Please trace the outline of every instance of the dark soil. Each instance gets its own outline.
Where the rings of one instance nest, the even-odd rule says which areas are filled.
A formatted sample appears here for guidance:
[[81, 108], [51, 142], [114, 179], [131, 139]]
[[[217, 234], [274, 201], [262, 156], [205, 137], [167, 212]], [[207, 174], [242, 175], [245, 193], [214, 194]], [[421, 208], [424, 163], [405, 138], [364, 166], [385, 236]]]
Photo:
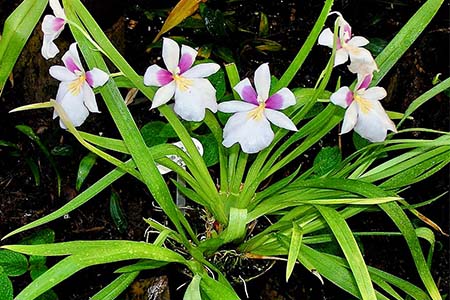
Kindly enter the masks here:
[[[55, 95], [58, 83], [47, 74], [49, 66], [59, 63], [58, 58], [47, 62], [40, 55], [41, 32], [37, 29], [28, 43], [13, 73], [14, 85], [9, 84], [0, 98], [0, 116], [1, 139], [18, 145], [16, 153], [9, 148], [0, 148], [0, 237], [55, 210], [76, 196], [75, 181], [79, 162], [88, 152], [77, 143], [71, 135], [64, 132], [52, 118], [49, 109], [8, 114], [9, 110], [22, 105], [44, 101]], [[214, 44], [216, 48], [227, 47], [238, 63], [243, 76], [252, 75], [254, 69], [262, 62], [269, 62], [274, 76], [280, 76], [289, 64], [312, 27], [323, 1], [239, 1], [228, 4], [224, 1], [210, 0], [207, 7], [233, 13], [227, 20], [247, 32], [229, 30], [222, 35], [215, 35], [196, 29], [174, 29], [168, 35], [187, 36], [194, 45]], [[163, 218], [152, 203], [152, 198], [144, 186], [130, 177], [124, 177], [89, 202], [66, 217], [48, 224], [56, 233], [56, 241], [116, 239], [144, 240], [146, 227], [143, 217]], [[449, 4], [445, 3], [431, 24], [381, 83], [389, 92], [383, 104], [389, 110], [404, 111], [414, 99], [432, 87], [432, 79], [440, 72], [443, 79], [449, 77]], [[154, 1], [132, 0], [124, 1], [116, 0], [108, 2], [107, 14], [99, 1], [90, 0], [85, 3], [120, 50], [141, 75], [151, 63], [159, 61], [160, 49], [147, 50], [165, 18], [159, 17], [149, 20], [144, 13], [156, 7]], [[424, 1], [337, 0], [334, 9], [340, 11], [352, 26], [355, 34], [389, 41]], [[298, 266], [288, 284], [284, 279], [284, 264], [277, 263], [271, 270], [246, 286], [251, 299], [349, 299], [348, 295], [335, 288], [328, 281], [322, 286], [318, 278]], [[362, 238], [367, 260], [369, 264], [418, 283], [413, 263], [401, 238], [373, 238]], [[110, 273], [120, 265], [90, 267], [54, 288], [60, 299], [87, 299], [116, 277]], [[441, 93], [420, 109], [408, 126], [432, 128], [449, 132], [449, 98]], [[437, 174], [401, 194], [412, 204], [433, 198], [449, 189], [448, 167]], [[436, 231], [437, 244], [432, 271], [442, 293], [449, 294], [449, 239]], [[55, 172], [37, 145], [14, 127], [20, 124], [31, 126], [49, 150], [63, 146], [72, 151], [68, 156], [54, 156], [62, 179], [62, 194], [58, 195]], [[317, 46], [291, 85], [311, 87], [325, 65], [329, 54], [327, 49]], [[439, 225], [444, 231], [449, 232], [449, 198], [445, 197], [419, 210]], [[113, 137], [118, 136], [111, 119], [105, 113], [90, 116], [81, 130]], [[180, 274], [180, 270], [171, 268], [142, 274], [141, 279], [167, 275], [172, 299], [181, 299], [182, 295], [176, 288], [188, 281], [188, 277]], [[350, 224], [353, 229], [364, 231], [393, 229], [391, 222], [383, 215], [374, 213], [370, 218], [355, 218]], [[109, 211], [109, 198], [112, 190], [117, 192], [128, 222], [127, 230], [121, 234], [112, 221]], [[281, 50], [273, 51], [259, 51], [258, 29], [261, 12], [267, 15], [270, 27], [266, 38], [281, 44]], [[157, 113], [149, 113], [150, 103], [137, 101], [130, 109], [140, 127], [155, 117]], [[112, 168], [99, 159], [83, 188], [88, 187]], [[0, 6], [0, 26], [20, 1], [7, 1]], [[25, 156], [39, 164], [41, 185], [36, 186]], [[72, 39], [67, 29], [57, 42], [61, 49], [67, 48]], [[20, 290], [30, 282], [28, 275], [14, 279], [15, 291]], [[336, 73], [343, 76], [342, 82], [349, 83], [351, 79], [347, 74], [344, 66]], [[15, 243], [28, 233], [8, 239], [6, 243]], [[224, 62], [214, 50], [210, 58]], [[173, 1], [157, 9], [166, 9], [177, 2]], [[244, 286], [235, 288], [245, 298]], [[350, 141], [350, 137], [344, 137], [344, 144]], [[102, 112], [107, 109], [99, 103]], [[51, 258], [50, 263], [58, 261]]]

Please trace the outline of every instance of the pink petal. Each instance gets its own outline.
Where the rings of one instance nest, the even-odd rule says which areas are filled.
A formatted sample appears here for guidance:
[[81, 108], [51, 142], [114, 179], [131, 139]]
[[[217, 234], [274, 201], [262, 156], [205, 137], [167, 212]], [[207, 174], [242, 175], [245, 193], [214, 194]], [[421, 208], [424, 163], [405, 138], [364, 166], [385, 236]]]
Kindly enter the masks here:
[[352, 103], [353, 99], [353, 93], [348, 87], [344, 86], [335, 92], [330, 96], [330, 100], [333, 104], [346, 108]]
[[85, 73], [86, 77], [86, 80], [89, 85], [94, 88], [101, 86], [103, 86], [109, 79], [109, 77], [107, 73], [97, 68], [93, 68], [92, 70]]
[[257, 100], [257, 95], [248, 78], [245, 78], [245, 79], [239, 82], [234, 88], [234, 89], [240, 96], [244, 101], [251, 103], [255, 105], [259, 105], [258, 101]]
[[271, 96], [269, 98], [265, 103], [266, 104], [266, 108], [279, 110], [284, 109], [295, 104], [296, 100], [294, 95], [288, 88], [284, 88], [279, 91]]
[[356, 90], [365, 89], [370, 85], [373, 76], [371, 75], [373, 74], [366, 74], [365, 76], [361, 77], [360, 81], [357, 85], [357, 86]]
[[83, 72], [85, 71], [82, 67], [81, 61], [77, 50], [77, 44], [73, 42], [70, 46], [68, 51], [63, 55], [62, 60], [64, 63], [66, 67], [70, 71], [74, 73], [78, 71]]
[[173, 81], [173, 74], [168, 71], [162, 68], [155, 64], [147, 68], [147, 69], [144, 75], [144, 84], [148, 86], [163, 86]]
[[181, 50], [181, 55], [180, 60], [178, 66], [180, 70], [180, 74], [182, 74], [190, 68], [194, 62], [197, 55], [197, 51], [194, 49], [188, 46], [184, 45], [182, 45]]

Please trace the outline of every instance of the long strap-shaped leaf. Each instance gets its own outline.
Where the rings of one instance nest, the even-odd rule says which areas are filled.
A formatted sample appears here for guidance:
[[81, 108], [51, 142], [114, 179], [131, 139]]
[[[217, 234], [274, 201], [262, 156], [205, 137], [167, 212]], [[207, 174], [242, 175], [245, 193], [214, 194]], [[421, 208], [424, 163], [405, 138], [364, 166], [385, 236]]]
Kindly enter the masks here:
[[345, 220], [335, 209], [324, 206], [316, 206], [316, 207], [328, 224], [339, 244], [347, 260], [363, 300], [369, 300], [376, 299], [375, 291], [365, 262], [360, 251], [360, 250], [351, 230], [345, 221]]
[[46, 0], [24, 0], [19, 6], [8, 18], [5, 23], [3, 32], [1, 36], [0, 43], [0, 95], [1, 95], [5, 84], [24, 46], [34, 29], [47, 5], [48, 1]]

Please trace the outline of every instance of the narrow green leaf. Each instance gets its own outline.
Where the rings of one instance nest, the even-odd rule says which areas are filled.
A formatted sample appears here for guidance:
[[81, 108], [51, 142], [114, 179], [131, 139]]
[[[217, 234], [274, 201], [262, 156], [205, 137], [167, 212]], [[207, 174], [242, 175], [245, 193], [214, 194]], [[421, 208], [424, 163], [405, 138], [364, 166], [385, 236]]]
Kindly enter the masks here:
[[119, 269], [115, 270], [115, 273], [126, 273], [147, 270], [157, 269], [162, 267], [168, 264], [168, 262], [152, 260], [145, 260], [134, 264], [119, 268]]
[[287, 283], [293, 271], [296, 262], [300, 252], [301, 242], [302, 244], [303, 231], [301, 227], [293, 221], [292, 226], [292, 232], [290, 244], [289, 248], [287, 265], [286, 270], [286, 281]]
[[222, 232], [224, 233], [220, 236], [224, 239], [225, 243], [242, 239], [245, 235], [246, 229], [247, 209], [242, 209], [231, 207], [229, 215], [229, 223], [227, 228]]
[[90, 172], [92, 168], [95, 164], [98, 156], [97, 155], [93, 153], [89, 153], [84, 157], [83, 158], [80, 162], [77, 174], [76, 185], [76, 190], [79, 191], [81, 187], [81, 186]]
[[192, 279], [192, 280], [188, 286], [185, 293], [183, 297], [183, 300], [198, 300], [202, 299], [200, 291], [200, 288], [201, 276], [196, 274]]
[[353, 236], [352, 232], [345, 221], [340, 214], [333, 209], [325, 206], [315, 206], [324, 218], [330, 227], [340, 246], [346, 258], [354, 276], [356, 283], [361, 294], [362, 299], [376, 299], [375, 291], [365, 262], [360, 251], [357, 243]]
[[109, 284], [89, 299], [96, 300], [113, 300], [117, 298], [135, 279], [139, 274], [139, 272], [132, 272], [128, 273], [122, 274]]
[[125, 233], [127, 229], [128, 225], [127, 219], [125, 215], [122, 210], [120, 203], [120, 198], [118, 194], [114, 191], [111, 192], [110, 201], [110, 214], [113, 221], [120, 233]]
[[338, 147], [323, 147], [316, 156], [313, 163], [313, 167], [315, 171], [316, 175], [320, 176], [324, 175], [330, 171], [340, 163], [342, 159], [341, 153]]
[[7, 19], [4, 24], [3, 31], [1, 35], [0, 44], [0, 96], [2, 93], [6, 82], [11, 73], [20, 54], [27, 41], [37, 24], [48, 2], [47, 0], [24, 0]]
[[209, 299], [214, 300], [222, 300], [226, 299], [229, 300], [240, 299], [236, 293], [228, 286], [220, 282], [213, 279], [206, 275], [203, 275], [200, 284], [201, 289], [206, 295]]

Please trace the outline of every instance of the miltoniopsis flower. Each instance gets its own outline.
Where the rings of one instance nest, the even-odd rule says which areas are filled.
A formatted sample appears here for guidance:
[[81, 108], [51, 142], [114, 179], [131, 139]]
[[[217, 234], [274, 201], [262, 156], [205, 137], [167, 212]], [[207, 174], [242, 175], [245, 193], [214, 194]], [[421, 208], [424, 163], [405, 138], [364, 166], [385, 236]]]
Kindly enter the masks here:
[[[62, 60], [65, 66], [52, 66], [49, 71], [51, 76], [61, 81], [57, 92], [56, 101], [61, 104], [74, 126], [80, 126], [86, 119], [90, 112], [99, 112], [94, 93], [92, 89], [103, 85], [108, 81], [109, 77], [107, 73], [99, 69], [95, 68], [90, 71], [85, 72], [82, 66], [77, 49], [77, 43], [72, 43], [68, 51], [63, 55]], [[65, 124], [60, 119], [60, 127], [66, 128]], [[55, 119], [58, 115], [55, 110], [54, 117]]]
[[[345, 20], [339, 12], [335, 12], [338, 16], [336, 20], [339, 30], [337, 41], [335, 59], [334, 65], [336, 66], [347, 62], [348, 58], [350, 57], [351, 62], [356, 62], [350, 69], [351, 72], [369, 74], [378, 69], [376, 64], [370, 52], [362, 47], [370, 43], [367, 39], [361, 36], [352, 36], [351, 26]], [[326, 28], [320, 35], [318, 39], [318, 44], [333, 48], [334, 40], [334, 34], [330, 28]], [[360, 71], [360, 68], [366, 68]]]
[[337, 91], [331, 95], [331, 102], [346, 109], [341, 134], [346, 133], [353, 129], [362, 137], [372, 142], [380, 142], [386, 140], [387, 130], [397, 132], [395, 125], [389, 118], [379, 101], [387, 96], [386, 89], [379, 87], [368, 87], [372, 79], [372, 75], [367, 75], [363, 77], [360, 77], [354, 91], [352, 91], [347, 87], [342, 87]]
[[168, 38], [163, 39], [162, 57], [167, 69], [163, 69], [157, 65], [151, 65], [146, 71], [144, 77], [144, 84], [150, 86], [158, 86], [160, 87], [155, 94], [151, 109], [166, 103], [174, 96], [175, 100], [174, 111], [183, 119], [189, 121], [200, 121], [204, 119], [206, 108], [216, 113], [217, 109], [216, 90], [209, 81], [205, 78], [217, 72], [220, 68], [219, 64], [211, 63], [203, 63], [192, 67], [198, 52], [191, 47], [184, 45], [181, 46], [181, 57], [180, 54], [180, 48], [176, 42]]
[[53, 11], [54, 15], [45, 15], [42, 25], [42, 30], [44, 34], [42, 47], [41, 50], [42, 56], [46, 59], [54, 58], [59, 52], [59, 50], [53, 41], [58, 38], [60, 34], [63, 30], [66, 23], [66, 17], [63, 9], [61, 5], [58, 0], [50, 0], [49, 3]]
[[254, 81], [256, 91], [252, 86], [249, 79], [246, 78], [237, 84], [234, 88], [244, 101], [230, 101], [218, 104], [218, 110], [227, 113], [235, 113], [227, 122], [224, 128], [223, 135], [224, 139], [223, 144], [225, 147], [229, 147], [238, 142], [245, 153], [256, 153], [269, 146], [274, 137], [270, 122], [280, 127], [293, 131], [297, 131], [295, 124], [284, 114], [278, 110], [284, 109], [295, 104], [296, 100], [294, 95], [288, 88], [283, 88], [269, 97], [271, 77], [267, 62], [261, 65], [255, 72]]

